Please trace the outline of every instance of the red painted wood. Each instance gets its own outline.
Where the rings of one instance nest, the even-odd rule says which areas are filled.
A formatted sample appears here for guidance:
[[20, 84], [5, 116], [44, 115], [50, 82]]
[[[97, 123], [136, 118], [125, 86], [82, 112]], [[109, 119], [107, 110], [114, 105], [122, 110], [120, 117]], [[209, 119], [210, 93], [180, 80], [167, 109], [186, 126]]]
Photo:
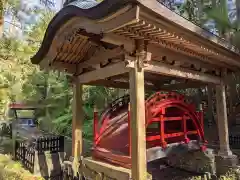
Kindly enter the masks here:
[[[147, 148], [158, 146], [166, 147], [170, 143], [183, 142], [187, 143], [191, 140], [199, 140], [205, 143], [203, 128], [203, 112], [197, 113], [195, 106], [186, 102], [183, 96], [174, 92], [162, 93], [158, 92], [146, 100], [145, 104], [146, 118], [145, 116], [146, 124], [146, 142]], [[128, 109], [130, 98], [125, 96], [113, 102], [102, 114], [99, 120], [101, 124], [99, 129], [94, 128], [94, 137], [96, 137], [93, 149], [93, 157], [100, 158], [111, 163], [115, 163], [124, 167], [131, 162], [124, 157], [131, 157], [131, 132], [131, 122], [130, 113]], [[96, 118], [94, 115], [94, 127], [96, 123]], [[158, 122], [160, 126], [159, 128]]]
[[96, 141], [98, 138], [98, 131], [97, 133], [98, 127], [97, 128], [98, 124], [98, 112], [95, 111], [94, 113], [94, 117], [93, 122], [94, 120], [93, 131], [93, 135], [94, 141], [93, 139], [94, 143], [94, 147], [96, 145]]
[[129, 154], [131, 158], [131, 144], [132, 146], [131, 139], [131, 134], [130, 130], [131, 132], [131, 127], [130, 114], [130, 104], [128, 107], [128, 128], [129, 126], [128, 130], [129, 144]]
[[162, 147], [165, 148], [166, 148], [167, 144], [165, 140], [165, 123], [164, 119], [165, 113], [165, 108], [162, 108], [160, 118], [160, 131], [161, 139]]
[[12, 103], [7, 106], [11, 109], [36, 109], [36, 107], [27, 105], [26, 104], [18, 103]]
[[185, 143], [189, 143], [190, 140], [189, 139], [187, 136], [188, 132], [187, 131], [187, 120], [188, 120], [185, 114], [183, 116], [183, 125], [184, 137], [184, 141]]

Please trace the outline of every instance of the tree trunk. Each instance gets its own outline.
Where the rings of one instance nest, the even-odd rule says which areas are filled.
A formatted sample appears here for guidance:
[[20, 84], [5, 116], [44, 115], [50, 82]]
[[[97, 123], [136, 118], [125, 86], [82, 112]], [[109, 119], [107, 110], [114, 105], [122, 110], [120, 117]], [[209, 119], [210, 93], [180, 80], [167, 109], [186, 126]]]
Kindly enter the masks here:
[[212, 6], [213, 8], [216, 7], [217, 3], [217, 0], [212, 0]]
[[0, 0], [0, 39], [3, 35], [4, 23], [4, 18], [3, 15], [4, 17], [3, 9], [4, 9], [2, 0]]
[[201, 25], [202, 25], [203, 9], [203, 2], [204, 4], [203, 0], [196, 0], [196, 5], [198, 10], [197, 13], [197, 19], [199, 20], [197, 20], [200, 26]]

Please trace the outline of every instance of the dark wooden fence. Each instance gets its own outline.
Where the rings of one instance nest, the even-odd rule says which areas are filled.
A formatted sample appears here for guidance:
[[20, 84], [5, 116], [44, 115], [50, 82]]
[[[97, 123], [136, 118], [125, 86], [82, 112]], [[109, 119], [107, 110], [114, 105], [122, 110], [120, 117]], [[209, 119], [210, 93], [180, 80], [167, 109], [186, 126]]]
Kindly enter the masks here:
[[28, 148], [24, 142], [22, 142], [16, 141], [15, 144], [16, 142], [15, 149], [15, 153], [16, 157], [15, 155], [16, 160], [20, 161], [25, 169], [29, 170], [32, 174], [34, 171], [34, 166], [35, 154], [35, 150], [31, 147]]
[[44, 153], [46, 151], [50, 151], [51, 153], [62, 152], [64, 151], [64, 136], [51, 136], [47, 137], [42, 137], [38, 138], [35, 142], [35, 148], [38, 152], [39, 153]]
[[240, 134], [238, 135], [229, 135], [229, 145], [230, 143], [231, 148], [236, 149], [240, 149]]
[[45, 151], [50, 151], [50, 153], [53, 153], [64, 152], [64, 136], [51, 136], [47, 137], [43, 137], [39, 138], [34, 141], [29, 145], [28, 145], [23, 141], [16, 141], [15, 144], [15, 156], [16, 160], [20, 161], [25, 169], [29, 170], [32, 173], [34, 173], [35, 157], [35, 156], [40, 154], [44, 154]]

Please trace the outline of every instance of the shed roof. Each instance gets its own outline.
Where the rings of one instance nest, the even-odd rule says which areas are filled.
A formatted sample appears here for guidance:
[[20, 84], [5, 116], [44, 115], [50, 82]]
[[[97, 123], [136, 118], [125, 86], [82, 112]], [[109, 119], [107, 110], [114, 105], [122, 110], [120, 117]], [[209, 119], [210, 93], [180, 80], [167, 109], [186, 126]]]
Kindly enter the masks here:
[[[103, 2], [90, 4], [87, 8], [81, 1], [74, 1], [65, 7], [53, 18], [47, 30], [42, 44], [39, 50], [32, 59], [32, 63], [39, 64], [45, 68], [47, 67], [59, 70], [65, 69], [71, 74], [81, 74], [96, 69], [96, 65], [101, 64], [108, 64], [108, 60], [116, 58], [116, 54], [122, 55], [122, 49], [117, 47], [124, 44], [124, 50], [129, 54], [133, 53], [134, 47], [133, 40], [142, 38], [149, 42], [149, 50], [152, 54], [152, 59], [156, 60], [169, 64], [179, 61], [181, 67], [197, 71], [201, 69], [210, 74], [219, 75], [218, 71], [224, 68], [234, 71], [238, 71], [240, 67], [240, 55], [238, 49], [223, 39], [199, 27], [173, 12], [155, 0], [104, 0]], [[104, 62], [101, 61], [104, 55], [108, 54]]]

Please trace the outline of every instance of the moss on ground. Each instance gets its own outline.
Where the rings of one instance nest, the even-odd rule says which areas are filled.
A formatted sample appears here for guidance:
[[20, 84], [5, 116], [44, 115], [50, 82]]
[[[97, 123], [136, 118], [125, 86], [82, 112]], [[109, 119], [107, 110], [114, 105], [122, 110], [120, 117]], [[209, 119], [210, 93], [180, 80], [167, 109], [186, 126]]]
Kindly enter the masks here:
[[44, 180], [44, 179], [40, 177], [34, 176], [28, 171], [25, 170], [19, 162], [16, 162], [12, 160], [10, 156], [6, 155], [4, 155], [0, 154], [0, 180]]

